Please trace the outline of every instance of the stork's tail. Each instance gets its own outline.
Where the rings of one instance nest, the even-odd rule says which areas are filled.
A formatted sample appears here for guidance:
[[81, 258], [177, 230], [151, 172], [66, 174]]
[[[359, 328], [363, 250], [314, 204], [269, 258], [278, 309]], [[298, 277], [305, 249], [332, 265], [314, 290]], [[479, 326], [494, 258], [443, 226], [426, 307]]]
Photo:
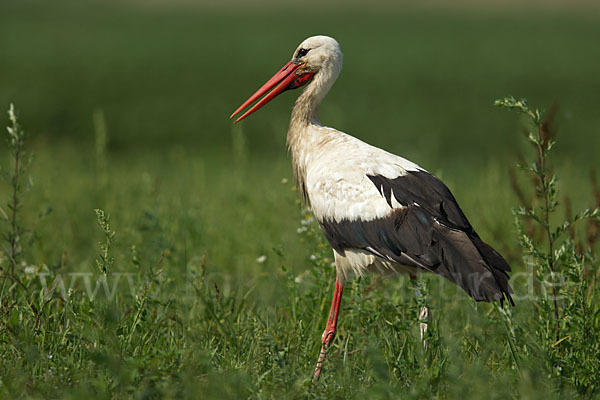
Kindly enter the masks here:
[[511, 295], [513, 291], [509, 284], [509, 277], [508, 273], [512, 270], [507, 262], [499, 253], [486, 243], [482, 241], [479, 237], [470, 238], [481, 256], [485, 261], [489, 269], [492, 273], [500, 295], [499, 301], [503, 304], [504, 299], [508, 300], [513, 307], [515, 305]]
[[513, 291], [509, 284], [509, 274], [511, 268], [504, 258], [490, 246], [481, 240], [474, 232], [472, 234], [438, 225], [434, 236], [438, 254], [442, 262], [434, 271], [458, 285], [477, 301], [499, 301], [503, 304], [505, 298], [514, 306], [511, 295]]

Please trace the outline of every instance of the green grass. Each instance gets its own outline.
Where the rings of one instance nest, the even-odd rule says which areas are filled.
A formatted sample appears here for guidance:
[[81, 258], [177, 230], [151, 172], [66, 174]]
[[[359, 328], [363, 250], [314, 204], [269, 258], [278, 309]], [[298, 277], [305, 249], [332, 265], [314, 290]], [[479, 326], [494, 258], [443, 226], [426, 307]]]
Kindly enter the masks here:
[[[564, 374], [557, 373], [555, 355], [542, 339], [544, 308], [534, 301], [518, 301], [509, 319], [488, 304], [476, 304], [434, 276], [427, 285], [433, 317], [430, 351], [424, 352], [418, 337], [417, 303], [409, 280], [368, 277], [350, 282], [344, 297], [339, 331], [321, 382], [314, 388], [309, 385], [331, 299], [335, 272], [330, 266], [331, 252], [314, 223], [308, 225], [294, 189], [284, 141], [294, 93], [287, 93], [235, 128], [226, 117], [288, 59], [296, 45], [307, 36], [320, 33], [337, 37], [345, 54], [345, 70], [322, 106], [321, 121], [415, 161], [445, 179], [479, 233], [509, 258], [515, 272], [526, 270], [511, 210], [520, 203], [511, 187], [508, 171], [526, 151], [519, 120], [492, 106], [493, 100], [508, 94], [524, 95], [534, 104], [549, 105], [557, 98], [559, 134], [552, 161], [558, 171], [561, 206], [552, 221], [564, 221], [566, 194], [574, 211], [594, 205], [587, 171], [598, 166], [600, 83], [599, 17], [589, 15], [469, 13], [382, 7], [337, 9], [325, 6], [316, 14], [274, 6], [233, 8], [131, 5], [27, 2], [0, 2], [0, 110], [14, 101], [27, 134], [25, 150], [35, 156], [24, 177], [19, 223], [24, 229], [17, 271], [27, 289], [3, 285], [0, 338], [0, 398], [280, 398], [283, 392], [294, 398], [544, 398], [595, 397], [590, 379], [597, 344], [582, 345], [575, 323], [585, 319], [574, 306], [565, 316]], [[116, 234], [108, 256], [115, 259], [107, 281], [119, 279], [115, 297], [107, 298], [103, 289], [90, 301], [84, 279], [95, 288], [103, 238], [94, 211], [99, 208], [110, 214], [110, 227]], [[46, 274], [47, 284], [62, 276], [67, 287], [78, 272], [70, 298], [60, 298], [60, 286], [46, 294], [39, 273]], [[1, 172], [10, 173], [12, 157], [4, 146], [0, 152]], [[1, 182], [0, 205], [6, 213], [12, 185]], [[103, 115], [108, 143], [96, 142], [103, 129], [94, 116]], [[0, 265], [6, 271], [9, 251], [3, 241]], [[585, 321], [591, 332], [599, 331], [597, 314]], [[591, 296], [591, 310], [598, 304], [597, 292]], [[9, 234], [10, 224], [2, 223], [0, 233]], [[27, 267], [36, 267], [38, 275], [24, 273]], [[520, 183], [534, 192], [526, 177]]]

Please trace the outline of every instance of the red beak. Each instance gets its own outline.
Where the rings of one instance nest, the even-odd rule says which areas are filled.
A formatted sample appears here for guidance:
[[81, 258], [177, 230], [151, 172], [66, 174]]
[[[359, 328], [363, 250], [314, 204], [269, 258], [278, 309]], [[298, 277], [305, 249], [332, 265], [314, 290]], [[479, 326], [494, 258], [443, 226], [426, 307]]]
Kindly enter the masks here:
[[232, 118], [242, 110], [268, 92], [270, 92], [241, 116], [235, 120], [235, 124], [256, 111], [278, 95], [288, 89], [294, 89], [304, 85], [311, 79], [314, 73], [307, 73], [300, 75], [293, 73], [301, 66], [290, 61], [285, 65], [257, 91], [237, 109], [229, 118]]

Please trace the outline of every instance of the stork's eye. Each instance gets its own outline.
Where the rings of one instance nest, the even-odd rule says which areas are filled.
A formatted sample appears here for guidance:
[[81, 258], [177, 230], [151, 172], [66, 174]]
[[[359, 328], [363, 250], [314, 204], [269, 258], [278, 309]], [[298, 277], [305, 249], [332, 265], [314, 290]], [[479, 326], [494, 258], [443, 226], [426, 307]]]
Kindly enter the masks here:
[[299, 48], [296, 58], [300, 58], [306, 55], [311, 49], [307, 49], [301, 48], [300, 50]]

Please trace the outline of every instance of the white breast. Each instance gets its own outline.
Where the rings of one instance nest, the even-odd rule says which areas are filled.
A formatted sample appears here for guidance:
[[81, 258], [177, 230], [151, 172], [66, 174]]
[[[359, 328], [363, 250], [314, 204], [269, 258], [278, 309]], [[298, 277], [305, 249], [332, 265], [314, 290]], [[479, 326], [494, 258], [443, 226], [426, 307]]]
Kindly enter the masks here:
[[[405, 174], [409, 171], [422, 170], [419, 166], [407, 160], [367, 144], [355, 138], [330, 128], [320, 127], [319, 141], [313, 144], [312, 148], [305, 153], [306, 188], [315, 217], [319, 220], [327, 219], [336, 221], [347, 220], [362, 220], [367, 221], [384, 217], [390, 214], [392, 209], [367, 175], [381, 175], [392, 179]], [[392, 196], [394, 208], [401, 207]]]

